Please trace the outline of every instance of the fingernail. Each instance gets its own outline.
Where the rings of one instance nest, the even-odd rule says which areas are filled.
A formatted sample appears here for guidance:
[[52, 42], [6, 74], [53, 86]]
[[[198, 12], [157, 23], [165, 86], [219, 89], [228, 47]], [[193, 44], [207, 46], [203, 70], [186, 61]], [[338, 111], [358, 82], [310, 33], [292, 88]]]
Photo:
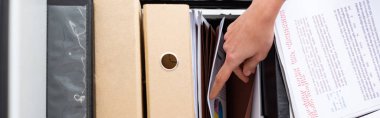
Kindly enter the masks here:
[[211, 92], [209, 97], [211, 98], [208, 98], [212, 100], [217, 96], [213, 95], [216, 93]]

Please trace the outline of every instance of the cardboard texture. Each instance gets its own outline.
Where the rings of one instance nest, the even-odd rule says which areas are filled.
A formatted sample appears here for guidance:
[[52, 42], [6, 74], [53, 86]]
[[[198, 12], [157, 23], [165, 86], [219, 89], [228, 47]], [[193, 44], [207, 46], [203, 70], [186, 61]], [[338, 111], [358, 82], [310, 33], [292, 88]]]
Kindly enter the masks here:
[[96, 105], [96, 118], [138, 118], [143, 116], [142, 109], [142, 80], [141, 73], [140, 28], [140, 23], [141, 7], [138, 0], [115, 0], [111, 1], [107, 0], [94, 0], [95, 24], [95, 83], [96, 99], [95, 97]]
[[[148, 117], [171, 118], [195, 117], [194, 104], [194, 90], [192, 69], [191, 46], [191, 39], [190, 23], [189, 6], [185, 5], [170, 5], [148, 4], [143, 6], [143, 24], [144, 32], [145, 54], [147, 97], [147, 111]], [[165, 64], [161, 64], [162, 60], [161, 60], [167, 53], [176, 56], [171, 58], [169, 62], [177, 66], [167, 70]]]

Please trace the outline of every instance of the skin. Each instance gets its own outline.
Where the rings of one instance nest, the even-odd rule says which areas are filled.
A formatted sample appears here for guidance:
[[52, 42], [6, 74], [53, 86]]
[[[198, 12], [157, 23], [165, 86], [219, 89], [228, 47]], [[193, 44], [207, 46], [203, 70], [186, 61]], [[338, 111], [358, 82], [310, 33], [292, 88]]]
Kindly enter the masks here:
[[275, 20], [278, 13], [281, 7], [285, 0], [253, 0], [249, 8], [228, 27], [227, 32], [224, 36], [225, 42], [223, 47], [226, 53], [226, 59], [223, 65], [216, 76], [215, 82], [211, 90], [210, 99], [214, 99], [219, 93], [222, 88], [233, 72], [244, 82], [248, 82], [249, 80], [248, 76], [252, 74], [256, 71], [256, 67], [259, 62], [265, 59], [273, 43], [274, 35], [273, 29]]

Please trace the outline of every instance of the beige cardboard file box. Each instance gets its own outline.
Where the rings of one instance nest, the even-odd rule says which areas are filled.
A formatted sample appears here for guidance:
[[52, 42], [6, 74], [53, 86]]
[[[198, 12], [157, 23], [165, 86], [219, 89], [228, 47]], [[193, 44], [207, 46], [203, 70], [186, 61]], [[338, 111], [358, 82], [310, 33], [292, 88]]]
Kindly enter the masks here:
[[152, 4], [143, 6], [143, 18], [145, 58], [146, 69], [147, 103], [147, 113], [148, 117], [159, 118], [187, 118], [185, 117], [193, 118], [195, 117], [194, 104], [194, 91], [191, 54], [191, 39], [189, 7], [186, 5], [158, 5]]
[[141, 70], [140, 31], [140, 19], [141, 7], [138, 0], [94, 0], [95, 43], [95, 88], [96, 94], [95, 100], [96, 118], [139, 118], [143, 116], [142, 109]]

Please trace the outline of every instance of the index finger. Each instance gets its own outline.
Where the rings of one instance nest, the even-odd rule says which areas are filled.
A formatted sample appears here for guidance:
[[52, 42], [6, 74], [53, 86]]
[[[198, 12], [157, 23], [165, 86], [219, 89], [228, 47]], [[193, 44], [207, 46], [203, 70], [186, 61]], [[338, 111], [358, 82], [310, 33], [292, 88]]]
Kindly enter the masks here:
[[231, 74], [233, 69], [229, 66], [228, 67], [228, 63], [224, 63], [222, 67], [220, 69], [215, 78], [215, 80], [213, 85], [211, 89], [210, 95], [210, 99], [215, 99], [215, 98], [219, 93], [223, 87], [226, 82], [229, 78]]

